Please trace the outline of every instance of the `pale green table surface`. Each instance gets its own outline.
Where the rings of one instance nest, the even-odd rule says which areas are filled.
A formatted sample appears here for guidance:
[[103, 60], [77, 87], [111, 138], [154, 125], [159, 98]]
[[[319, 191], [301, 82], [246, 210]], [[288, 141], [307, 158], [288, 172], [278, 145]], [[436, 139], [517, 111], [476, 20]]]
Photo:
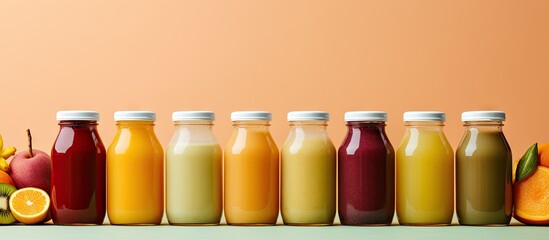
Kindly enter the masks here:
[[92, 226], [58, 226], [49, 224], [33, 226], [18, 225], [0, 226], [2, 233], [1, 239], [31, 239], [35, 240], [50, 239], [88, 239], [101, 240], [114, 239], [118, 240], [129, 239], [217, 239], [235, 239], [239, 240], [254, 239], [282, 239], [286, 240], [297, 239], [400, 239], [420, 239], [424, 240], [435, 239], [464, 239], [468, 240], [475, 239], [510, 239], [515, 240], [524, 239], [528, 240], [543, 239], [549, 239], [549, 227], [542, 227], [526, 226], [513, 222], [511, 226], [503, 227], [475, 227], [454, 225], [441, 227], [415, 227], [394, 225], [381, 227], [360, 227], [344, 226], [337, 224], [333, 226], [319, 227], [296, 227], [280, 225], [263, 227], [241, 227], [224, 225], [195, 227], [183, 226], [172, 226], [164, 224], [159, 226], [114, 226], [110, 225]]

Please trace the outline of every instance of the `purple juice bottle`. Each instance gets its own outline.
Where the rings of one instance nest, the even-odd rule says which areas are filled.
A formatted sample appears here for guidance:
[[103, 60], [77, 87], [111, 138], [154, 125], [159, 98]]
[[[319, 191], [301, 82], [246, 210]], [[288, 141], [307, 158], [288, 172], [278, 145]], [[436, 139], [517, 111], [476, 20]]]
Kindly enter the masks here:
[[345, 113], [345, 119], [347, 123], [348, 131], [342, 145], [338, 151], [338, 176], [339, 216], [342, 225], [391, 225], [394, 213], [395, 189], [395, 155], [394, 150], [385, 132], [387, 113], [378, 111], [357, 111]]

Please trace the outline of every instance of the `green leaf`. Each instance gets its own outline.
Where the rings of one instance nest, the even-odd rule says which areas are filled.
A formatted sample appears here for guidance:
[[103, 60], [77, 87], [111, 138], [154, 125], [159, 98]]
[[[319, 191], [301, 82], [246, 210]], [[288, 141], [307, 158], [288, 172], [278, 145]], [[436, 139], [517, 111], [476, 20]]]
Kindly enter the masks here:
[[526, 178], [533, 173], [536, 168], [538, 164], [538, 145], [536, 142], [535, 144], [531, 146], [520, 160], [517, 167], [516, 172], [516, 177], [515, 182], [517, 182], [521, 181]]

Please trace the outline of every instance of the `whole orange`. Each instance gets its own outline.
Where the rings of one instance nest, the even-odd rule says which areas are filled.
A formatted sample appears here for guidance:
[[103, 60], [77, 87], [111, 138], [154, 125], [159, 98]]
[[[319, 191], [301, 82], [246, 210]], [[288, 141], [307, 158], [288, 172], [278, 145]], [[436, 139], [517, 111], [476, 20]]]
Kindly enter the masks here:
[[9, 175], [5, 172], [0, 170], [0, 183], [6, 183], [11, 185], [15, 187], [15, 185], [13, 181]]

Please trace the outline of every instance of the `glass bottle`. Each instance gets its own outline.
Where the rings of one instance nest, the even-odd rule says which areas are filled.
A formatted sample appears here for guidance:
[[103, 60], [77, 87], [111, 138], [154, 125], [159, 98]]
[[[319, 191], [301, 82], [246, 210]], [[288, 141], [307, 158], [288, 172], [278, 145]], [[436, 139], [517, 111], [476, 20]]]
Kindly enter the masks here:
[[461, 113], [465, 129], [465, 133], [456, 152], [456, 209], [459, 222], [464, 225], [508, 225], [511, 219], [512, 209], [512, 155], [511, 150], [502, 130], [505, 113], [498, 111], [474, 111]]
[[156, 136], [154, 130], [155, 113], [147, 111], [120, 111], [115, 113], [114, 117], [117, 127], [117, 133], [107, 152], [107, 210], [110, 223], [116, 225], [160, 225], [163, 215], [164, 208], [164, 156], [163, 149]]
[[451, 225], [454, 209], [454, 166], [453, 151], [443, 131], [445, 114], [441, 112], [405, 112], [404, 117], [406, 132], [404, 138], [396, 153], [396, 210], [399, 223], [403, 225]]
[[182, 111], [171, 114], [175, 127], [175, 132], [166, 150], [166, 214], [170, 224], [185, 225], [214, 225], [219, 224], [222, 212], [222, 151], [212, 131], [213, 123], [215, 116], [213, 112], [205, 111]]
[[231, 113], [234, 129], [225, 151], [225, 162], [224, 175], [225, 180], [224, 201], [225, 217], [228, 225], [275, 225], [277, 220], [279, 209], [279, 151], [269, 131], [271, 116], [270, 112], [258, 111], [241, 111]]
[[90, 224], [97, 225], [103, 223], [106, 210], [106, 182], [105, 178], [106, 166], [106, 151], [97, 130], [97, 122], [99, 118], [99, 113], [94, 111], [59, 111], [57, 114], [60, 130], [51, 152], [52, 162], [51, 187], [51, 213], [54, 224], [67, 225], [86, 225]]
[[390, 225], [394, 216], [395, 192], [395, 152], [386, 134], [385, 129], [387, 118], [387, 113], [378, 111], [357, 111], [344, 113], [347, 124], [347, 134], [338, 152], [339, 188], [339, 217], [342, 225]]
[[291, 127], [289, 135], [281, 150], [281, 212], [284, 223], [288, 225], [329, 225], [333, 223], [336, 210], [336, 153], [335, 148], [327, 133], [327, 123], [329, 116], [328, 112], [312, 111], [297, 111], [288, 113], [288, 119]]

